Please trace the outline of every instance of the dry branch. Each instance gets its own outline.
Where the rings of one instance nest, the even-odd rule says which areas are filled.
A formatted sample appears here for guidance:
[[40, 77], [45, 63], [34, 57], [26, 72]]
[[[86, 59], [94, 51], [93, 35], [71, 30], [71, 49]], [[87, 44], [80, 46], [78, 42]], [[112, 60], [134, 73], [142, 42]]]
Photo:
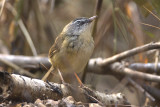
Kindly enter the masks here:
[[111, 70], [114, 72], [120, 73], [131, 77], [140, 78], [141, 79], [150, 81], [155, 82], [160, 82], [160, 76], [150, 74], [141, 72], [134, 70], [128, 68], [123, 66], [121, 63], [115, 63], [111, 65]]
[[0, 11], [0, 17], [1, 19], [2, 15], [3, 10], [6, 0], [3, 0], [2, 3], [2, 5]]
[[[37, 57], [29, 56], [24, 56], [12, 55], [8, 55], [0, 54], [0, 59], [3, 59], [13, 63], [23, 68], [33, 69], [37, 69], [37, 70], [41, 69], [46, 70], [47, 67], [49, 69], [51, 65], [50, 62], [49, 62], [47, 57], [41, 57], [35, 56]], [[2, 64], [2, 63], [0, 64], [1, 66]], [[44, 66], [41, 65], [43, 64]], [[46, 68], [43, 67], [45, 66]]]
[[19, 100], [32, 102], [36, 100], [37, 98], [44, 99], [52, 99], [57, 100], [62, 99], [62, 97], [72, 96], [76, 101], [88, 102], [97, 102], [97, 100], [103, 104], [105, 105], [112, 104], [128, 104], [125, 98], [121, 93], [113, 94], [107, 94], [109, 95], [96, 91], [94, 91], [86, 87], [81, 88], [73, 86], [69, 84], [58, 84], [49, 82], [49, 83], [44, 82], [41, 80], [36, 79], [32, 79], [27, 77], [14, 74], [9, 74], [4, 72], [0, 72], [0, 91], [1, 89], [0, 98], [3, 99], [10, 99], [15, 100], [15, 99]]
[[156, 71], [160, 71], [160, 63], [157, 64], [157, 68], [155, 68], [155, 63], [132, 63], [134, 64], [130, 64], [128, 67], [135, 70], [146, 72], [150, 73], [154, 73], [156, 72], [159, 73]]
[[33, 74], [28, 71], [24, 69], [9, 61], [2, 58], [1, 60], [0, 58], [0, 62], [1, 62], [5, 64], [18, 71], [19, 71], [20, 74], [23, 74], [31, 77], [35, 77]]
[[160, 100], [160, 90], [159, 89], [152, 86], [149, 86], [145, 84], [141, 84], [144, 89], [154, 97], [159, 100]]
[[21, 18], [20, 20], [19, 18], [18, 23], [19, 25], [28, 43], [34, 56], [37, 56], [37, 52], [33, 42], [30, 35], [25, 26]]
[[102, 5], [103, 0], [97, 0], [95, 10], [94, 15], [98, 16], [95, 20], [92, 32], [92, 36], [95, 37], [96, 32], [97, 28], [97, 24], [99, 17]]
[[127, 78], [130, 83], [140, 91], [146, 95], [146, 97], [148, 97], [151, 101], [155, 101], [155, 98], [151, 95], [145, 90], [140, 86], [142, 85], [140, 85], [133, 80], [134, 79], [128, 78]]
[[[105, 67], [107, 68], [101, 66], [100, 64], [104, 65], [105, 64], [101, 62], [103, 62], [103, 59], [99, 58], [95, 59], [93, 59], [89, 61], [88, 68], [89, 66], [88, 70], [89, 69], [93, 72], [97, 73], [110, 74], [114, 74], [112, 75], [116, 74], [120, 74], [132, 77], [138, 78], [149, 81], [156, 82], [160, 82], [160, 76], [150, 74], [141, 72], [134, 70], [131, 69], [126, 67], [122, 64], [118, 62], [114, 63], [109, 66]], [[98, 62], [98, 66], [97, 64]]]
[[151, 43], [141, 46], [134, 48], [130, 50], [128, 50], [119, 54], [113, 56], [105, 59], [101, 62], [97, 63], [99, 66], [105, 66], [113, 63], [121, 60], [128, 57], [138, 54], [138, 53], [150, 50], [155, 49], [159, 49], [160, 47], [160, 42], [155, 42], [157, 43]]

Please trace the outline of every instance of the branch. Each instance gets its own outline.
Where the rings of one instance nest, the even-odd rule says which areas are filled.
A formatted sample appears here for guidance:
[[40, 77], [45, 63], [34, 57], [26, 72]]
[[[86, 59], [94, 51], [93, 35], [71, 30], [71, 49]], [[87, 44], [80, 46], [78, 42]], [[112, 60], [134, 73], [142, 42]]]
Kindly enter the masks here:
[[[103, 74], [101, 73], [106, 74], [114, 74], [112, 75], [116, 74], [120, 74], [132, 77], [134, 77], [149, 81], [158, 82], [160, 82], [160, 76], [150, 74], [141, 72], [134, 70], [131, 69], [126, 67], [120, 63], [118, 62], [114, 63], [109, 66], [105, 67], [102, 67], [100, 64], [104, 65], [105, 64], [101, 62], [104, 62], [103, 59], [99, 58], [95, 59], [91, 59], [88, 64], [88, 69], [92, 71], [93, 72]], [[108, 71], [110, 72], [105, 72]]]
[[1, 89], [0, 98], [3, 99], [9, 99], [13, 100], [18, 99], [22, 101], [27, 101], [32, 102], [36, 100], [37, 98], [42, 99], [52, 99], [57, 100], [62, 99], [62, 97], [72, 96], [76, 101], [88, 102], [93, 103], [91, 102], [96, 102], [98, 101], [105, 105], [112, 104], [128, 104], [128, 103], [125, 98], [121, 93], [113, 94], [106, 94], [96, 91], [94, 91], [86, 87], [80, 88], [81, 87], [76, 87], [69, 84], [58, 84], [49, 82], [47, 83], [41, 80], [36, 79], [32, 79], [27, 77], [14, 74], [9, 74], [4, 72], [0, 72], [0, 91]]
[[21, 18], [20, 20], [19, 18], [18, 23], [19, 25], [28, 43], [34, 56], [37, 56], [37, 52], [33, 42], [30, 35], [25, 26]]
[[150, 81], [155, 82], [160, 82], [160, 76], [150, 74], [141, 72], [134, 70], [128, 68], [123, 66], [121, 63], [116, 63], [112, 64], [110, 68], [111, 68], [112, 72], [115, 72], [123, 74], [131, 77], [140, 78], [141, 79]]
[[153, 96], [157, 99], [160, 100], [160, 90], [159, 89], [152, 86], [144, 85], [146, 84], [141, 84], [144, 89]]
[[0, 11], [0, 19], [2, 16], [2, 14], [6, 0], [3, 0], [2, 3]]
[[128, 80], [133, 86], [146, 95], [146, 97], [148, 97], [151, 101], [155, 101], [155, 98], [151, 95], [144, 89], [140, 86], [142, 85], [140, 85], [133, 80], [134, 79], [128, 78], [127, 77]]
[[9, 66], [17, 71], [19, 71], [20, 74], [22, 74], [32, 77], [36, 78], [35, 77], [37, 76], [35, 76], [31, 73], [28, 71], [24, 69], [9, 61], [2, 58], [0, 58], [0, 62], [1, 62]]
[[105, 59], [104, 58], [103, 62], [96, 63], [100, 66], [105, 66], [113, 63], [119, 61], [123, 59], [137, 54], [141, 52], [143, 52], [154, 49], [159, 49], [160, 47], [160, 42], [155, 42], [157, 43], [151, 43], [138, 47], [134, 48], [130, 50], [128, 50], [119, 54], [113, 56]]
[[[50, 62], [49, 62], [47, 57], [40, 57], [36, 56], [36, 57], [31, 56], [27, 56], [13, 55], [8, 55], [0, 54], [0, 59], [3, 59], [13, 63], [17, 65], [18, 66], [23, 67], [21, 68], [36, 69], [40, 70], [38, 69], [46, 70], [47, 67], [49, 69], [51, 65]], [[2, 64], [2, 63], [0, 64], [1, 66]], [[45, 66], [42, 66], [43, 65]]]
[[92, 32], [93, 39], [94, 38], [96, 33], [97, 27], [97, 23], [100, 16], [100, 13], [102, 5], [103, 0], [97, 0], [95, 10], [94, 15], [98, 16], [95, 20]]
[[156, 71], [160, 71], [160, 63], [157, 64], [157, 68], [155, 70], [155, 63], [132, 63], [134, 64], [130, 64], [128, 67], [135, 70], [146, 72], [150, 73], [154, 73], [156, 72], [159, 73]]

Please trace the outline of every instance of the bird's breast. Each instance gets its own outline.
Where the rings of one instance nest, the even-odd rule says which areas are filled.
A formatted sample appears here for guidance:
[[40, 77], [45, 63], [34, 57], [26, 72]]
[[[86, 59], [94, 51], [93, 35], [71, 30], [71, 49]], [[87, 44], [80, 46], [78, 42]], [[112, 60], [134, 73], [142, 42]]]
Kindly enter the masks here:
[[69, 38], [65, 38], [70, 40], [66, 40], [63, 44], [62, 48], [64, 48], [62, 53], [64, 53], [63, 55], [59, 56], [59, 64], [56, 65], [60, 65], [62, 66], [58, 66], [61, 71], [64, 72], [78, 72], [76, 73], [83, 71], [83, 70], [92, 54], [94, 47], [94, 42], [92, 37], [88, 38], [87, 39], [80, 35], [80, 36], [72, 38], [73, 39]]

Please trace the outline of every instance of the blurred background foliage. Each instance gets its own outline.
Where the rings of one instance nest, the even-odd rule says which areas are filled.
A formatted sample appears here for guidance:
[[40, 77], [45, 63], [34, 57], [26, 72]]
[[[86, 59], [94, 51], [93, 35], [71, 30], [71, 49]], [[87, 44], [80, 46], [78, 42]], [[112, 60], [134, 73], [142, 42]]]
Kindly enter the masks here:
[[[105, 58], [140, 45], [151, 42], [155, 41], [159, 41], [160, 27], [160, 20], [153, 15], [160, 16], [160, 0], [0, 0], [0, 6], [2, 10], [2, 14], [0, 14], [0, 52], [4, 54], [25, 55], [34, 56], [38, 55], [43, 56], [48, 56], [48, 51], [58, 34], [62, 31], [63, 27], [67, 24], [72, 20], [79, 17], [90, 17], [94, 15], [98, 12], [98, 18], [97, 25], [92, 34], [94, 38], [95, 44], [95, 49], [92, 57], [101, 57]], [[90, 73], [86, 81], [94, 86], [95, 89], [100, 90], [107, 92], [113, 89], [120, 81], [111, 76], [107, 76], [107, 77], [103, 75], [99, 76]], [[134, 87], [130, 87], [122, 91], [128, 94], [130, 102], [134, 102], [134, 104], [141, 105], [144, 103], [143, 99], [135, 97], [139, 96], [144, 97], [142, 93], [137, 92]], [[149, 55], [146, 53], [141, 54], [126, 60], [132, 62], [143, 62], [154, 61], [153, 53]], [[103, 2], [100, 8], [96, 8], [99, 1]], [[131, 91], [133, 93], [128, 93]]]

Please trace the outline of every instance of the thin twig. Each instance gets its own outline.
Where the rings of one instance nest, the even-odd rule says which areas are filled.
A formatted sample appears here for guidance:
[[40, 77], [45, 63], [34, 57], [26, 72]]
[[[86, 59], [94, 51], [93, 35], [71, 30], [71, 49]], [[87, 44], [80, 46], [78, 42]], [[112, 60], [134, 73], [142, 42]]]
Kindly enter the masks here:
[[96, 50], [99, 45], [99, 42], [100, 44], [102, 39], [104, 39], [102, 38], [106, 36], [106, 32], [108, 31], [111, 26], [111, 22], [112, 23], [110, 20], [112, 15], [112, 10], [111, 6], [109, 6], [105, 13], [105, 14], [102, 15], [102, 18], [103, 22], [100, 22], [100, 25], [97, 30], [96, 34], [98, 34], [98, 36], [95, 36], [94, 40], [95, 44], [95, 48]]
[[27, 75], [28, 76], [36, 78], [35, 77], [33, 74], [26, 70], [21, 68], [15, 64], [11, 62], [7, 61], [9, 60], [1, 59], [0, 57], [0, 62], [4, 63], [9, 66], [16, 70], [17, 71], [21, 74]]
[[[154, 73], [155, 71], [155, 63], [133, 63], [128, 66], [128, 67], [135, 70], [146, 72], [150, 73]], [[160, 63], [157, 63], [157, 67], [156, 70], [159, 71], [160, 71]]]
[[31, 49], [34, 56], [37, 56], [37, 52], [32, 40], [30, 35], [25, 26], [22, 20], [20, 20], [22, 19], [18, 20], [18, 23], [21, 29], [24, 34], [24, 35], [26, 38]]
[[123, 90], [128, 83], [127, 76], [126, 76], [118, 83], [120, 84], [116, 85], [117, 86], [113, 88], [109, 93], [112, 94], [110, 93], [121, 92]]
[[160, 21], [160, 18], [151, 11], [144, 6], [142, 7], [144, 8], [157, 19]]
[[160, 30], [160, 27], [159, 27], [152, 25], [144, 23], [141, 22], [141, 24], [151, 27], [155, 28]]
[[42, 78], [43, 81], [46, 81], [51, 72], [55, 70], [55, 68], [51, 66], [49, 70], [47, 72]]
[[129, 77], [127, 78], [130, 83], [139, 90], [147, 96], [150, 100], [155, 101], [155, 98], [146, 91], [137, 83], [132, 79]]
[[[34, 56], [37, 56], [37, 52], [33, 42], [30, 35], [25, 26], [21, 18], [20, 20], [19, 18], [18, 23], [28, 43]], [[7, 8], [11, 11], [14, 16], [17, 16], [17, 12], [13, 6], [8, 3], [7, 6]]]
[[84, 85], [81, 80], [75, 72], [74, 73], [74, 74], [81, 88], [83, 86], [84, 88]]
[[65, 82], [61, 73], [59, 69], [57, 69], [58, 71], [58, 73], [60, 77], [63, 84], [65, 83]]
[[50, 10], [51, 15], [55, 6], [55, 0], [51, 0], [50, 9]]
[[[48, 61], [48, 57], [44, 57], [36, 56], [37, 57], [33, 56], [28, 56], [16, 55], [12, 55], [0, 54], [0, 59], [3, 59], [13, 63], [23, 68], [32, 69], [42, 70], [46, 70], [42, 65], [41, 67], [41, 63], [44, 64], [45, 67], [50, 68], [51, 66], [50, 62]], [[1, 62], [0, 65], [3, 65]]]
[[0, 12], [0, 18], [1, 18], [3, 10], [5, 3], [6, 0], [3, 0], [2, 3], [2, 4]]
[[96, 63], [100, 66], [106, 66], [113, 63], [117, 61], [119, 61], [123, 59], [137, 54], [141, 52], [143, 52], [154, 49], [159, 49], [160, 47], [160, 42], [155, 42], [157, 43], [151, 43], [141, 46], [131, 49], [126, 51], [113, 56], [109, 58], [103, 59], [105, 60], [98, 62], [100, 63]]
[[[121, 74], [119, 75], [115, 75], [118, 76], [125, 76], [123, 75], [137, 78], [141, 78], [139, 79], [155, 82], [160, 82], [160, 76], [155, 75], [141, 72], [139, 71], [133, 70], [129, 68], [125, 67], [125, 66], [118, 62], [116, 62], [112, 64], [109, 66], [106, 65], [105, 67], [105, 63], [102, 62], [104, 62], [102, 58], [101, 60], [99, 59], [91, 59], [88, 64], [88, 68], [91, 72], [103, 74], [112, 74], [110, 75]], [[102, 65], [100, 65], [101, 63]], [[103, 65], [103, 67], [101, 66]], [[110, 72], [107, 72], [108, 71]]]
[[159, 50], [157, 50], [155, 54], [155, 73], [157, 73], [158, 64], [159, 60]]
[[160, 89], [153, 86], [146, 84], [148, 85], [144, 84], [141, 84], [142, 87], [153, 96], [154, 96], [154, 99], [155, 97], [158, 102], [160, 99]]
[[96, 11], [95, 9], [94, 15], [98, 16], [95, 20], [93, 27], [92, 34], [93, 37], [95, 37], [97, 27], [97, 23], [99, 18], [102, 5], [103, 0], [97, 0], [96, 7]]
[[156, 82], [160, 82], [160, 76], [155, 75], [141, 72], [134, 70], [128, 68], [123, 66], [121, 63], [115, 62], [117, 63], [112, 64], [110, 68], [111, 68], [112, 72], [115, 73], [116, 72], [117, 73], [126, 75], [126, 76], [138, 78], [149, 81]]
[[49, 70], [43, 63], [39, 63], [47, 70]]
[[94, 100], [101, 105], [104, 106], [104, 104], [94, 97], [88, 94], [87, 95], [87, 96]]

